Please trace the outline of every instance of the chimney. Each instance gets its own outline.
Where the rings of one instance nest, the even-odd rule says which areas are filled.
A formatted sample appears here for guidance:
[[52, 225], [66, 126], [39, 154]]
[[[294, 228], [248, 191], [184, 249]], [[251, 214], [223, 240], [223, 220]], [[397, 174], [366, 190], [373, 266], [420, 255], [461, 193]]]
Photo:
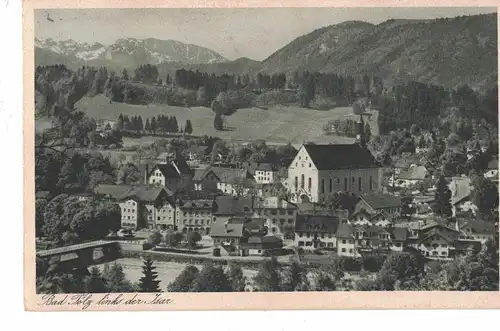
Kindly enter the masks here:
[[147, 185], [148, 183], [149, 167], [149, 166], [146, 162], [144, 173], [144, 184]]

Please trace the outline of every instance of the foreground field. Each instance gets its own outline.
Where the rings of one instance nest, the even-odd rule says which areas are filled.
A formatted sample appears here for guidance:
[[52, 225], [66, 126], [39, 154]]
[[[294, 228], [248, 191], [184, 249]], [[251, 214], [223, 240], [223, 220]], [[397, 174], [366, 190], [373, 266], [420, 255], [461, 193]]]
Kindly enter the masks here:
[[[77, 108], [83, 111], [88, 115], [97, 119], [116, 120], [120, 114], [131, 116], [140, 115], [144, 119], [161, 114], [169, 116], [176, 116], [179, 123], [183, 125], [187, 119], [191, 120], [195, 135], [203, 135], [216, 136], [229, 140], [248, 141], [258, 139], [263, 139], [272, 143], [286, 143], [290, 142], [300, 144], [306, 142], [329, 143], [349, 143], [354, 142], [352, 138], [324, 135], [322, 128], [329, 120], [355, 118], [350, 107], [341, 107], [326, 111], [320, 111], [296, 107], [288, 107], [278, 106], [266, 110], [255, 108], [241, 109], [231, 116], [227, 117], [225, 124], [229, 131], [216, 131], [213, 126], [213, 113], [211, 109], [204, 107], [196, 107], [188, 108], [163, 105], [150, 105], [144, 106], [119, 103], [109, 103], [109, 99], [101, 95], [93, 97], [84, 97], [76, 104]], [[155, 137], [147, 137], [142, 140], [152, 141]], [[378, 131], [375, 127], [374, 134]]]

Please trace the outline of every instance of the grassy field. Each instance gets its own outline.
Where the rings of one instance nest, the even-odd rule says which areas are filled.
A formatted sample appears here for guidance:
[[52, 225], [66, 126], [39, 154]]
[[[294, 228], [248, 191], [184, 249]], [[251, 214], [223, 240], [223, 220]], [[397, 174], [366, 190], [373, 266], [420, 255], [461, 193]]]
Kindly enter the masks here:
[[[329, 120], [355, 118], [350, 107], [341, 107], [326, 111], [320, 111], [296, 107], [288, 107], [278, 106], [266, 110], [255, 108], [241, 109], [231, 116], [227, 117], [225, 125], [231, 130], [219, 132], [213, 128], [213, 113], [210, 108], [202, 107], [185, 108], [165, 105], [133, 105], [121, 103], [114, 103], [110, 104], [108, 99], [102, 95], [91, 97], [84, 97], [76, 104], [76, 108], [97, 119], [103, 119], [116, 120], [120, 114], [131, 116], [140, 114], [143, 119], [161, 114], [169, 116], [176, 116], [179, 123], [183, 125], [187, 119], [191, 120], [195, 135], [203, 135], [216, 136], [229, 140], [246, 141], [258, 139], [263, 139], [272, 143], [286, 143], [290, 142], [300, 144], [307, 141], [321, 143], [349, 143], [354, 142], [352, 138], [324, 135], [322, 128]], [[149, 142], [157, 138], [151, 137], [140, 138]], [[376, 127], [372, 132], [377, 133]]]

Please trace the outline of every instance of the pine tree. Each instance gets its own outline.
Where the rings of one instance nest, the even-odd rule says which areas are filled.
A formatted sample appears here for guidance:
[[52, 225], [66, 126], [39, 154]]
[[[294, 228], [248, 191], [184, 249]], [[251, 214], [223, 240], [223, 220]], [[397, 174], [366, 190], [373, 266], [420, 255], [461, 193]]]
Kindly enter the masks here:
[[237, 264], [231, 263], [233, 264], [230, 264], [227, 278], [228, 278], [231, 284], [232, 290], [234, 292], [241, 292], [245, 291], [246, 282], [246, 278], [243, 274], [242, 268]]
[[274, 291], [280, 291], [282, 288], [282, 279], [280, 271], [280, 267], [276, 258], [274, 256], [271, 260], [267, 260], [262, 263], [258, 273], [254, 278], [254, 282], [256, 287], [260, 291], [267, 291], [265, 292]]
[[172, 119], [172, 132], [179, 132], [179, 126], [177, 120], [175, 116], [173, 116]]
[[139, 114], [137, 122], [138, 127], [137, 128], [138, 132], [142, 132], [144, 130], [144, 126], [143, 121], [141, 116]]
[[157, 126], [157, 122], [155, 118], [156, 117], [152, 117], [150, 125], [150, 129], [154, 136], [155, 133], [156, 135]]
[[143, 277], [140, 278], [138, 286], [139, 286], [141, 292], [153, 293], [154, 292], [161, 292], [159, 285], [160, 281], [158, 279], [157, 281], [158, 273], [155, 271], [156, 267], [153, 267], [153, 262], [149, 257], [144, 261], [143, 270]]
[[184, 127], [184, 132], [188, 133], [186, 134], [191, 134], [193, 132], [192, 125], [190, 120], [186, 120], [185, 129]]
[[128, 70], [124, 69], [122, 74], [122, 78], [125, 80], [129, 80], [129, 76], [127, 71]]
[[214, 128], [219, 131], [222, 131], [223, 129], [223, 123], [222, 118], [220, 113], [216, 113], [214, 119]]
[[117, 128], [118, 130], [122, 130], [124, 127], [124, 118], [122, 114], [120, 114], [118, 118]]
[[452, 193], [448, 187], [448, 183], [447, 183], [445, 178], [442, 174], [436, 184], [435, 201], [433, 206], [434, 214], [445, 217], [450, 217], [452, 214], [452, 207], [450, 202]]
[[149, 118], [146, 119], [144, 130], [147, 132], [150, 132], [151, 130], [150, 124], [149, 122]]

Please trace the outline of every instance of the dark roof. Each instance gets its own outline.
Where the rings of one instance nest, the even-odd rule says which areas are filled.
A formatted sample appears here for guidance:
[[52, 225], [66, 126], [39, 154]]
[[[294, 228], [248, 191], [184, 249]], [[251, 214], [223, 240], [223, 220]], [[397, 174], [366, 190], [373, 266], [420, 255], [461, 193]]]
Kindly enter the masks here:
[[264, 171], [273, 171], [274, 169], [274, 165], [270, 163], [259, 163], [255, 168], [255, 170]]
[[[215, 198], [215, 205], [216, 203], [214, 215], [236, 215], [245, 212], [250, 212], [252, 209], [252, 197], [243, 197], [223, 196], [219, 196]], [[244, 208], [247, 207], [247, 210]]]
[[198, 181], [196, 182], [202, 181], [205, 177], [210, 171], [210, 169], [194, 169], [194, 172], [193, 181]]
[[496, 229], [495, 228], [495, 224], [483, 221], [477, 220], [470, 220], [462, 226], [461, 229], [471, 229], [472, 234], [473, 233], [491, 233], [491, 234], [495, 233]]
[[221, 222], [216, 222], [211, 224], [210, 229], [210, 236], [213, 237], [242, 237], [243, 233], [243, 223], [231, 223], [225, 224]]
[[498, 161], [496, 158], [487, 163], [487, 169], [492, 170], [498, 170]]
[[213, 204], [213, 200], [186, 200], [188, 201], [183, 201], [179, 206], [180, 209], [207, 209], [212, 208]]
[[295, 224], [295, 232], [312, 232], [335, 233], [339, 225], [339, 218], [332, 216], [305, 215], [298, 215]]
[[95, 187], [94, 192], [99, 195], [109, 196], [113, 198], [118, 199], [131, 189], [132, 186], [126, 185], [114, 185], [104, 184], [100, 184]]
[[184, 158], [179, 156], [174, 160], [172, 162], [177, 168], [179, 170], [180, 174], [192, 174], [192, 170], [189, 166]]
[[253, 236], [249, 237], [247, 243], [251, 244], [262, 243], [281, 243], [282, 241], [281, 239], [277, 237], [272, 235], [267, 235], [269, 236]]
[[151, 172], [153, 172], [156, 168], [162, 173], [165, 178], [180, 178], [180, 175], [176, 168], [171, 164], [158, 164], [153, 168]]
[[367, 195], [362, 195], [360, 198], [362, 199], [372, 207], [372, 208], [377, 209], [397, 207], [401, 207], [402, 203], [401, 204], [401, 199], [400, 197], [389, 194], [371, 194]]
[[218, 177], [221, 182], [226, 183], [231, 183], [233, 180], [238, 179], [251, 179], [251, 177], [250, 173], [246, 170], [232, 168], [216, 167], [211, 167], [210, 170]]
[[347, 224], [340, 224], [338, 227], [336, 235], [339, 238], [353, 238], [354, 236], [355, 228], [353, 225]]
[[311, 145], [305, 144], [304, 147], [318, 170], [340, 169], [365, 168], [381, 167], [369, 150], [357, 144], [339, 144], [317, 145]]
[[122, 196], [118, 198], [119, 200], [128, 199], [128, 198], [133, 199], [144, 202], [151, 202], [156, 200], [162, 192], [166, 192], [166, 189], [159, 187], [143, 186], [141, 187], [132, 187], [129, 191], [125, 192]]

